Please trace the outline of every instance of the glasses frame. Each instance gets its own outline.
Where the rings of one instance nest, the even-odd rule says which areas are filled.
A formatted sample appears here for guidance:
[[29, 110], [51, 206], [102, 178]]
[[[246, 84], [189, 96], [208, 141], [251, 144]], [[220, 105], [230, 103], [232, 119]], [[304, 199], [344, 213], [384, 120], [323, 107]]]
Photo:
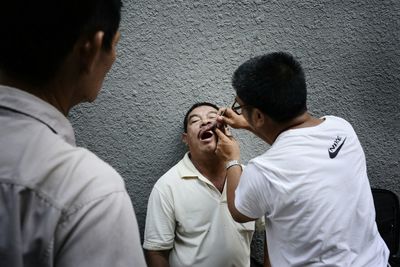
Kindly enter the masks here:
[[[240, 112], [237, 110], [242, 109], [245, 107], [250, 105], [239, 105], [239, 103], [237, 102], [236, 98], [235, 98], [233, 103], [231, 107], [232, 110], [238, 115], [242, 115], [242, 111]], [[237, 106], [234, 105], [238, 104]]]

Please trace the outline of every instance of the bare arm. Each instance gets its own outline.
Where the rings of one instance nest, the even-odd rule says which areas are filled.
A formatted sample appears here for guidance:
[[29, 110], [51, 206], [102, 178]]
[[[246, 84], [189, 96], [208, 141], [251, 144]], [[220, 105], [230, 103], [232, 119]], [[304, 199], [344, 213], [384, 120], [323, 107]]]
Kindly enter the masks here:
[[[227, 200], [228, 208], [234, 220], [240, 223], [242, 223], [256, 220], [256, 219], [248, 217], [239, 212], [236, 208], [235, 203], [235, 191], [239, 183], [242, 170], [241, 165], [235, 165], [227, 169], [226, 178], [227, 182]], [[218, 136], [218, 142], [216, 150], [217, 155], [223, 160], [227, 162], [231, 160], [240, 160], [240, 153], [239, 146], [236, 140], [232, 137], [226, 136], [223, 132], [216, 128], [216, 132]]]
[[146, 257], [146, 259], [148, 267], [169, 267], [169, 258], [170, 250], [165, 250], [155, 251], [147, 250], [145, 251]]
[[240, 176], [242, 172], [241, 166], [237, 165], [230, 167], [227, 171], [227, 200], [228, 208], [233, 218], [236, 222], [243, 223], [256, 220], [257, 219], [247, 217], [238, 211], [234, 203], [235, 201], [235, 191], [239, 183], [240, 177]]

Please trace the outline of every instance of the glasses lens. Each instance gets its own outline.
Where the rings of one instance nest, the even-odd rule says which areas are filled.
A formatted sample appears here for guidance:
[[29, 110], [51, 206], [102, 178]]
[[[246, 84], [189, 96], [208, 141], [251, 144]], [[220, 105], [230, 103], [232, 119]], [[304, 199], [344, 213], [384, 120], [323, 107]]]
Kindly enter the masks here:
[[236, 114], [241, 115], [242, 109], [241, 111], [241, 106], [239, 104], [236, 100], [235, 98], [235, 100], [231, 108], [232, 108], [232, 109]]
[[242, 113], [242, 108], [239, 106], [238, 105], [235, 109], [235, 112], [239, 115], [243, 114]]

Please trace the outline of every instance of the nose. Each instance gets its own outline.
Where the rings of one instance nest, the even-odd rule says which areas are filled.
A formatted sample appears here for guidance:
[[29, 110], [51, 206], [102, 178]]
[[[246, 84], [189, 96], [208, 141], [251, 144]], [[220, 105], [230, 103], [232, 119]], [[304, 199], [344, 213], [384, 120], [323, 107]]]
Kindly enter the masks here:
[[212, 123], [213, 121], [213, 119], [209, 118], [204, 118], [206, 119], [202, 119], [202, 126], [204, 126]]

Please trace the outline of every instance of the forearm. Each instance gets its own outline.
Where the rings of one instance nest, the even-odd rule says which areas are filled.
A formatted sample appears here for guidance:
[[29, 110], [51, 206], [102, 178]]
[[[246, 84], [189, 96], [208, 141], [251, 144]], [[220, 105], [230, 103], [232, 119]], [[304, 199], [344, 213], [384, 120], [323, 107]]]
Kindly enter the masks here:
[[218, 136], [218, 143], [216, 149], [216, 153], [219, 157], [222, 160], [228, 164], [226, 171], [227, 195], [227, 200], [228, 208], [233, 218], [237, 222], [242, 223], [251, 221], [255, 220], [244, 215], [237, 210], [235, 204], [235, 191], [239, 184], [241, 173], [242, 175], [242, 166], [237, 162], [232, 161], [240, 161], [240, 152], [238, 144], [236, 140], [231, 136], [227, 136], [223, 133], [217, 127], [216, 132]]
[[227, 200], [228, 208], [231, 214], [235, 221], [240, 222], [242, 222], [242, 217], [240, 212], [236, 209], [235, 202], [235, 192], [240, 180], [241, 172], [242, 174], [242, 169], [240, 165], [235, 165], [227, 169]]
[[146, 259], [148, 267], [169, 267], [169, 256], [170, 250], [156, 251], [152, 251], [146, 250], [145, 255], [146, 253]]

